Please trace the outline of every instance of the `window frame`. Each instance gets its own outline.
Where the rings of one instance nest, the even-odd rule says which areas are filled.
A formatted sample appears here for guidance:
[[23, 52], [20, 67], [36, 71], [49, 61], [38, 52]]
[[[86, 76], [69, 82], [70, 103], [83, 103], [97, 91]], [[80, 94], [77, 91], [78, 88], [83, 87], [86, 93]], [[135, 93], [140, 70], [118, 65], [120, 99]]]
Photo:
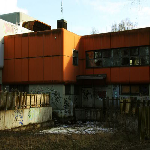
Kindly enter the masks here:
[[[126, 47], [120, 48], [106, 49], [92, 50], [88, 50], [85, 52], [86, 58], [86, 69], [95, 68], [102, 68], [119, 67], [124, 67], [141, 66], [149, 66], [150, 64], [150, 46], [148, 45], [144, 45], [146, 46]], [[98, 66], [94, 65], [92, 67], [92, 65], [90, 66], [88, 65], [88, 61], [93, 61], [93, 65], [94, 63], [96, 59], [98, 59], [102, 60], [102, 65]], [[144, 47], [146, 48], [147, 46], [149, 55], [145, 55], [140, 54], [140, 48], [144, 48]], [[119, 60], [115, 62], [115, 58], [116, 60], [117, 58], [117, 56], [114, 57], [114, 51], [116, 50], [120, 51], [119, 54], [120, 52], [120, 57], [118, 59], [120, 59], [120, 62], [118, 62]], [[105, 58], [103, 55], [104, 51], [111, 51], [111, 57]], [[138, 55], [134, 56], [136, 55], [131, 55], [131, 50], [133, 49], [137, 49], [138, 51]], [[104, 64], [104, 59], [111, 59], [111, 64], [110, 62], [108, 66], [106, 66]], [[130, 59], [129, 60], [128, 64], [122, 65], [122, 60], [126, 58]], [[91, 59], [87, 59], [87, 55], [89, 52], [93, 52], [93, 58]], [[121, 54], [123, 50], [123, 49], [127, 49], [128, 53], [128, 56], [123, 56], [123, 54]], [[131, 65], [131, 60], [133, 61], [133, 58], [136, 58], [138, 63], [137, 64], [133, 64], [133, 63]], [[95, 56], [95, 52], [101, 52], [101, 57], [97, 57]], [[147, 57], [145, 64], [143, 63], [142, 65], [142, 61], [141, 61], [143, 57], [145, 58]], [[113, 65], [115, 64], [120, 64], [118, 65]], [[146, 54], [146, 52], [144, 53]]]

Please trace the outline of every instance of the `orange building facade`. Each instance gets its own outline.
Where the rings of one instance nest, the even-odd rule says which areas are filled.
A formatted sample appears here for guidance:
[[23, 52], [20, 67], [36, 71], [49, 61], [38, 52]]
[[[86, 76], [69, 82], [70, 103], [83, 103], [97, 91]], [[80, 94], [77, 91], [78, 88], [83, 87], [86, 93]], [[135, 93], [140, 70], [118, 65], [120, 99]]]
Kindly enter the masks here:
[[73, 113], [73, 107], [82, 108], [98, 108], [102, 107], [101, 99], [108, 97], [111, 98], [126, 97], [130, 97], [132, 96], [137, 99], [141, 97], [145, 97], [149, 100], [150, 72], [150, 28], [145, 28], [143, 29], [137, 29], [128, 31], [82, 36], [77, 35], [64, 29], [60, 29], [16, 35], [6, 36], [4, 38], [4, 54], [3, 83], [2, 89], [4, 90], [8, 88], [9, 91], [16, 89], [23, 92], [35, 93], [48, 92], [52, 93], [52, 105], [55, 110], [63, 111], [63, 113], [58, 112], [67, 116], [71, 116]]

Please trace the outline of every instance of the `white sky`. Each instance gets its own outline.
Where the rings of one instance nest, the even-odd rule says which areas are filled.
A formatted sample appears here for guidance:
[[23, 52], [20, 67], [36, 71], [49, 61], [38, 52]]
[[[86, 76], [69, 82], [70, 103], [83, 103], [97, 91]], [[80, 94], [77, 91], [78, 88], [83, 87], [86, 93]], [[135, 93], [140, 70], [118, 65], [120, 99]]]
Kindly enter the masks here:
[[[138, 28], [141, 27], [146, 27], [150, 26], [150, 0], [63, 0], [63, 16], [66, 21], [67, 19], [68, 25], [68, 30], [75, 33], [79, 35], [86, 35], [91, 34], [92, 29], [93, 27], [99, 31], [100, 33], [104, 32], [108, 32], [111, 31], [111, 27], [113, 23], [118, 23], [127, 18], [129, 18], [131, 22], [136, 23]], [[9, 13], [19, 11], [21, 11], [35, 18], [52, 26], [52, 29], [55, 29], [57, 26], [57, 20], [62, 18], [61, 17], [61, 0], [6, 0], [0, 0], [0, 14]]]

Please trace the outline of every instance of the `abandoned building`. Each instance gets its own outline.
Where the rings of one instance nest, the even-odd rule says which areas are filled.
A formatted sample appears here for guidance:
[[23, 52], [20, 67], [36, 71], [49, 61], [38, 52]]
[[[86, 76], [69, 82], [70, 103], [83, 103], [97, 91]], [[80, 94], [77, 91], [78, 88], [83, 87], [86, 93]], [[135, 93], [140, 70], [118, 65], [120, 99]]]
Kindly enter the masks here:
[[138, 100], [142, 98], [149, 99], [150, 81], [150, 28], [144, 28], [118, 32], [112, 32], [100, 34], [80, 36], [73, 33], [67, 30], [67, 25], [66, 21], [61, 20], [56, 29], [5, 36], [4, 39], [4, 66], [2, 70], [2, 79], [1, 90], [6, 91], [13, 91], [17, 89], [21, 92], [34, 93], [50, 93], [50, 103], [54, 111], [61, 117], [69, 117], [73, 116], [74, 111], [73, 107], [80, 118], [86, 110], [89, 113], [97, 113], [97, 111], [102, 105], [102, 99], [107, 97], [112, 98], [118, 98], [125, 97]]

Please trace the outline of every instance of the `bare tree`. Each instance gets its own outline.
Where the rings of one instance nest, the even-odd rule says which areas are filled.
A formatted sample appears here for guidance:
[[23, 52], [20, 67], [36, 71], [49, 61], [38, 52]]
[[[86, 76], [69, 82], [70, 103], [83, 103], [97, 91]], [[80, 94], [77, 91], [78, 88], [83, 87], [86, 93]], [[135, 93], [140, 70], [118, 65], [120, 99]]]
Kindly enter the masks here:
[[94, 27], [93, 26], [91, 33], [92, 34], [99, 34], [99, 31]]
[[113, 32], [121, 31], [130, 30], [137, 28], [137, 23], [132, 23], [127, 17], [124, 21], [123, 19], [119, 24], [116, 24], [116, 23], [112, 25], [111, 30]]

